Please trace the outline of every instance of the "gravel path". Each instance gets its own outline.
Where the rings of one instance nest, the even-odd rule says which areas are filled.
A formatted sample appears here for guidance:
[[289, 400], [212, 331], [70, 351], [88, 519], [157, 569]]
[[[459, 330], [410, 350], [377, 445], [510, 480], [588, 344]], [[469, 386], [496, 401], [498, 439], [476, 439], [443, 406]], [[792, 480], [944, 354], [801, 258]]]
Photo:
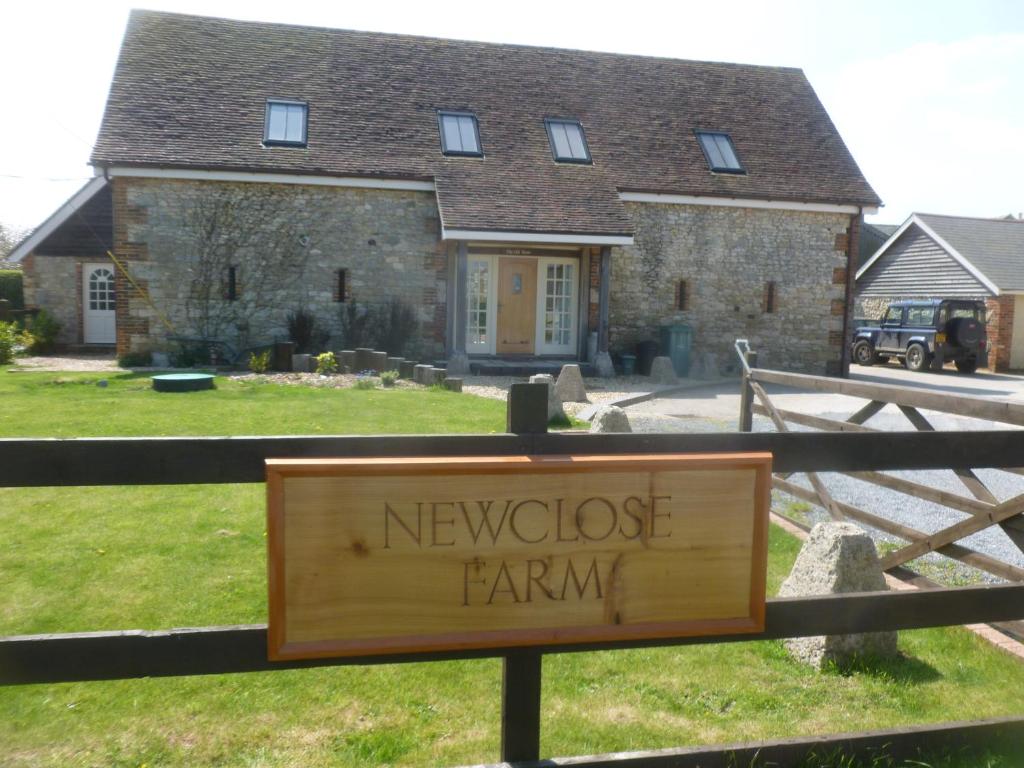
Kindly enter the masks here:
[[[820, 477], [837, 500], [927, 533], [933, 533], [968, 518], [967, 514], [836, 473], [821, 473]], [[671, 416], [648, 412], [641, 407], [627, 409], [634, 432], [657, 432], [690, 433], [736, 431], [736, 419], [709, 418], [697, 415]], [[932, 553], [911, 563], [910, 567], [936, 580], [951, 584], [1002, 581], [995, 577], [940, 555]], [[999, 527], [993, 527], [960, 540], [963, 545], [1019, 567], [1024, 567], [1024, 554]], [[969, 497], [969, 492], [951, 470], [893, 471], [894, 476]], [[975, 472], [1001, 502], [1024, 492], [1024, 477], [997, 470], [980, 469]], [[937, 430], [948, 431], [1017, 429], [1009, 425], [931, 412], [922, 411]], [[830, 519], [824, 510], [809, 505], [785, 493], [773, 491], [773, 507], [811, 525]], [[911, 427], [901, 414], [883, 411], [871, 420], [870, 426], [884, 431], [906, 431]], [[871, 533], [883, 550], [895, 549], [904, 540], [870, 528]], [[755, 416], [753, 426], [755, 432], [775, 432], [774, 425], [765, 417]], [[824, 413], [815, 415], [838, 420], [848, 418], [849, 413]], [[792, 482], [810, 488], [806, 475], [798, 474], [791, 478]], [[791, 425], [792, 431], [815, 431], [798, 425]]]
[[45, 372], [111, 372], [125, 370], [118, 367], [116, 359], [112, 356], [78, 355], [66, 355], [58, 357], [54, 356], [20, 357], [15, 360], [16, 368]]
[[[563, 408], [568, 415], [574, 416], [591, 404], [599, 404], [617, 400], [627, 396], [649, 392], [653, 389], [650, 378], [642, 376], [619, 376], [612, 379], [592, 378], [585, 378], [584, 383], [588, 397], [589, 403], [564, 403]], [[502, 400], [507, 400], [509, 388], [514, 383], [526, 383], [529, 377], [474, 376], [463, 376], [463, 391], [478, 396]]]

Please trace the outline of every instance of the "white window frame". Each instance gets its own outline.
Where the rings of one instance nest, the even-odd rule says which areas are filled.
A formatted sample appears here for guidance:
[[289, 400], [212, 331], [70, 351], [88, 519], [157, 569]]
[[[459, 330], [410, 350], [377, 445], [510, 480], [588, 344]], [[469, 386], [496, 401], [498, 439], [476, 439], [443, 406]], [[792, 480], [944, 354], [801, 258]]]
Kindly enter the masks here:
[[495, 355], [497, 290], [497, 281], [498, 257], [493, 255], [467, 253], [467, 275], [471, 270], [473, 262], [483, 262], [488, 264], [489, 283], [488, 288], [488, 306], [486, 324], [487, 344], [471, 343], [469, 321], [470, 316], [469, 289], [469, 281], [467, 278], [466, 295], [458, 297], [458, 300], [466, 303], [466, 314], [467, 326], [465, 330], [465, 353], [471, 355]]
[[[579, 292], [581, 260], [577, 258], [555, 257], [538, 257], [537, 282], [537, 296], [535, 354], [543, 355], [577, 355], [577, 346], [579, 305]], [[570, 291], [570, 307], [569, 311], [570, 325], [569, 341], [566, 345], [546, 344], [544, 339], [545, 325], [547, 268], [558, 264], [573, 265], [575, 273], [573, 279], [569, 281]]]
[[[308, 146], [308, 131], [309, 109], [307, 102], [284, 99], [267, 99], [265, 109], [265, 119], [263, 144], [268, 147], [283, 146], [304, 147]], [[274, 139], [270, 137], [270, 125], [272, 108], [278, 106], [287, 108], [301, 107], [302, 113], [302, 130], [300, 139]], [[287, 138], [287, 125], [285, 134]]]

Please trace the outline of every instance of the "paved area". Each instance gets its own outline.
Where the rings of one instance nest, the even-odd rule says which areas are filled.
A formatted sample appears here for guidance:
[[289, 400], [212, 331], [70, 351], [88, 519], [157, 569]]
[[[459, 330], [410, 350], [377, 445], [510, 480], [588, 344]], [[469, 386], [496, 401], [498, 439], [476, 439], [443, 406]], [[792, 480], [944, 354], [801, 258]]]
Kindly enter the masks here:
[[[673, 394], [626, 408], [634, 432], [703, 432], [734, 431], [738, 428], [739, 380], [735, 380]], [[822, 478], [836, 499], [925, 532], [934, 532], [965, 519], [966, 514], [834, 473], [822, 473]], [[953, 371], [914, 373], [894, 366], [852, 367], [852, 380], [923, 388], [958, 395], [969, 395], [1024, 403], [1024, 376], [983, 373], [959, 375]], [[767, 391], [777, 407], [827, 418], [846, 419], [866, 403], [865, 399], [768, 385]], [[1024, 555], [999, 528], [991, 528], [961, 541], [966, 545], [1023, 568]], [[1012, 429], [1019, 427], [966, 417], [927, 411], [922, 412], [937, 429], [946, 431]], [[959, 479], [950, 471], [900, 471], [893, 475], [966, 496], [970, 495]], [[1024, 478], [996, 470], [977, 470], [978, 476], [1001, 501], [1024, 492]], [[938, 555], [930, 555], [917, 565], [948, 581], [976, 581], [980, 575]], [[909, 431], [914, 429], [895, 405], [889, 405], [870, 420], [867, 426], [886, 431]], [[824, 513], [776, 491], [776, 507], [799, 512], [810, 524], [826, 518]], [[754, 417], [754, 431], [774, 431], [774, 425], [765, 417]], [[901, 540], [873, 531], [878, 540], [895, 544]], [[795, 475], [792, 481], [810, 488], [804, 475]], [[794, 432], [807, 429], [792, 425]]]
[[[959, 375], [952, 369], [937, 373], [931, 372], [914, 373], [895, 365], [869, 367], [852, 366], [850, 379], [863, 382], [916, 387], [953, 394], [1006, 399], [1024, 404], [1024, 376], [980, 372], [973, 375]], [[630, 407], [629, 412], [654, 423], [660, 422], [660, 417], [683, 419], [705, 418], [737, 428], [739, 408], [739, 379], [691, 390]], [[774, 403], [782, 408], [827, 417], [848, 417], [867, 402], [863, 399], [825, 393], [810, 392], [768, 384], [766, 388]], [[871, 426], [889, 430], [910, 429], [910, 425], [895, 406], [890, 405], [872, 419]], [[992, 425], [982, 427], [977, 420], [964, 417], [950, 416], [944, 418], [944, 429], [990, 429], [999, 427]], [[695, 431], [690, 429], [670, 431]]]

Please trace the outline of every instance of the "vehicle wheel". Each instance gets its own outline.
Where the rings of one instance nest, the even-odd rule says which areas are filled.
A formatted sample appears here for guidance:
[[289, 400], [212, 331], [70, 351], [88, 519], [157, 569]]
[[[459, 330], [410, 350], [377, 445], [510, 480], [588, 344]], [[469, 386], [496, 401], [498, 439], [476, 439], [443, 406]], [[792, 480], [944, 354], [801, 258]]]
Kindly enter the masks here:
[[955, 365], [959, 373], [971, 374], [975, 372], [977, 368], [978, 362], [976, 358], [970, 358], [966, 359], [955, 361]]
[[913, 343], [908, 346], [905, 359], [905, 365], [907, 369], [916, 372], [924, 371], [928, 367], [930, 360], [930, 356], [924, 346], [919, 343]]
[[871, 343], [866, 340], [860, 340], [853, 346], [853, 358], [856, 363], [863, 366], [870, 366], [876, 363], [878, 359]]

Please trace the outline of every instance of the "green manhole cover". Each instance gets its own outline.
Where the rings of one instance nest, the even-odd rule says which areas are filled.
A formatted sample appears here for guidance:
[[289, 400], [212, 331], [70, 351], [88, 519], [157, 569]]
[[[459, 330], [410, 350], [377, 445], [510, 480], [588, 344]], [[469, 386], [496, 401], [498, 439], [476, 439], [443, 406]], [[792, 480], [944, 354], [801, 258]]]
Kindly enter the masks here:
[[179, 374], [165, 374], [152, 376], [153, 389], [160, 392], [185, 392], [214, 389], [214, 375], [198, 373], [181, 373]]

